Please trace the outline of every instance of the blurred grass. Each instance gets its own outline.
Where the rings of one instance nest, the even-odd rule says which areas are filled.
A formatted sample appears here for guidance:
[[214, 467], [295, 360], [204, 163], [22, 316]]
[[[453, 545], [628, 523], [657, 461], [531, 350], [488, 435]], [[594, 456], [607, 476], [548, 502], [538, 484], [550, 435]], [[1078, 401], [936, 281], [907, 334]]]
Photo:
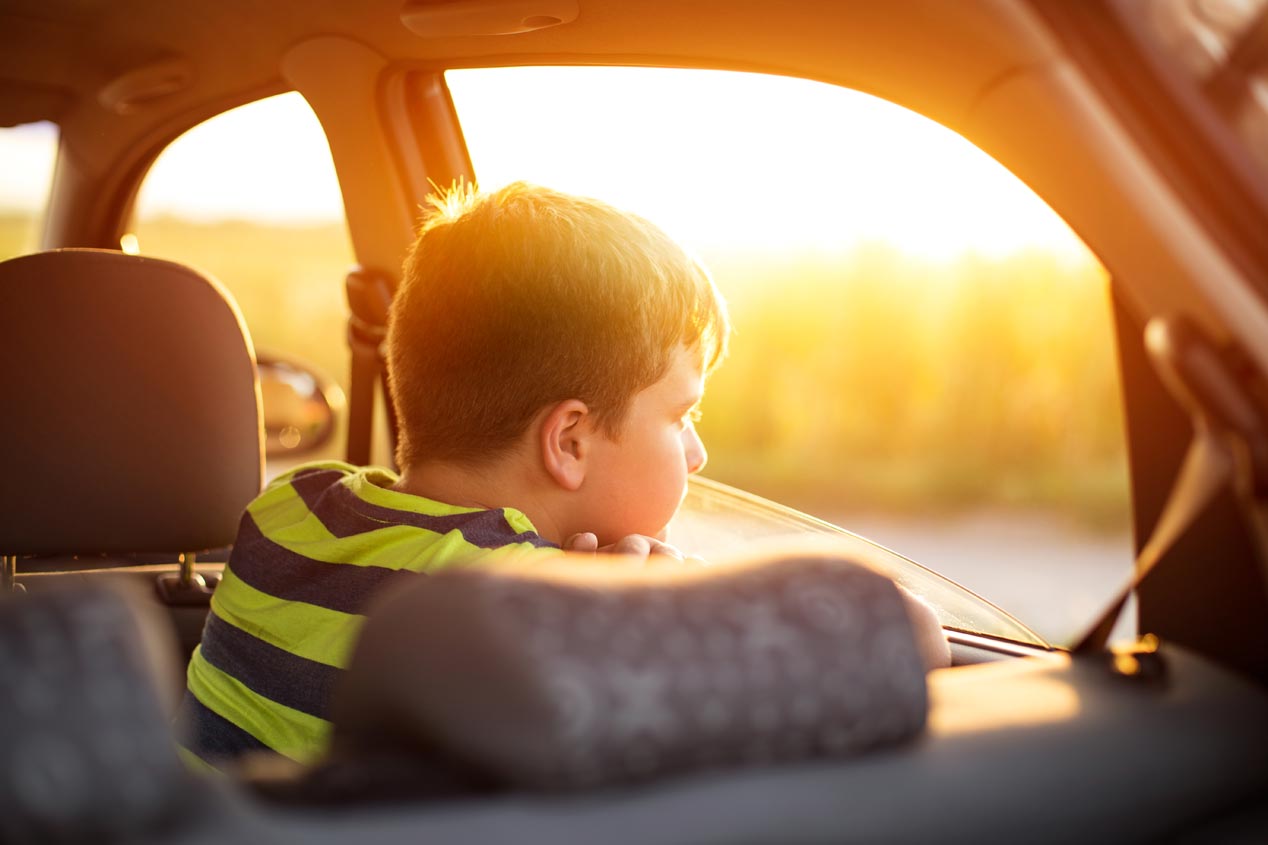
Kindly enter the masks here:
[[913, 510], [997, 507], [1057, 510], [1095, 529], [1123, 530], [1129, 506], [1120, 400], [1104, 272], [1091, 258], [1077, 262], [1034, 251], [994, 260], [968, 255], [946, 263], [915, 259], [883, 245], [870, 245], [841, 256], [806, 256], [794, 261], [729, 260], [717, 255], [711, 263], [719, 285], [728, 293], [736, 331], [729, 359], [710, 381], [700, 430], [711, 453], [709, 475], [815, 513], [833, 514], [848, 510]]
[[[710, 381], [700, 430], [710, 451], [709, 475], [811, 512], [832, 515], [848, 510], [946, 511], [1000, 507], [1057, 511], [1095, 529], [1122, 530], [1127, 523], [1128, 499], [1123, 435], [1104, 273], [1093, 260], [1072, 261], [1033, 251], [995, 260], [971, 255], [940, 262], [913, 258], [883, 245], [869, 245], [841, 255], [705, 255], [729, 301], [736, 330], [730, 357]], [[346, 385], [348, 364], [342, 279], [353, 257], [342, 225], [294, 227], [235, 222], [205, 224], [160, 217], [138, 227], [142, 253], [186, 262], [220, 279], [236, 296], [258, 347], [297, 355]], [[34, 249], [36, 229], [29, 217], [0, 215], [0, 259]]]
[[[135, 230], [139, 237], [141, 254], [179, 261], [212, 276], [232, 292], [242, 311], [256, 347], [262, 350], [283, 351], [301, 359], [346, 386], [349, 354], [346, 339], [346, 314], [343, 279], [354, 259], [345, 227], [341, 224], [313, 226], [269, 226], [239, 221], [197, 223], [173, 217], [162, 217], [142, 222]], [[0, 215], [0, 259], [37, 249], [37, 229], [31, 219], [17, 215]]]
[[341, 223], [315, 226], [266, 226], [251, 222], [234, 221], [199, 224], [172, 217], [162, 217], [145, 221], [136, 228], [142, 254], [180, 261], [214, 276], [235, 295], [257, 347], [296, 356], [347, 387], [348, 359], [344, 278], [354, 259], [346, 229]]

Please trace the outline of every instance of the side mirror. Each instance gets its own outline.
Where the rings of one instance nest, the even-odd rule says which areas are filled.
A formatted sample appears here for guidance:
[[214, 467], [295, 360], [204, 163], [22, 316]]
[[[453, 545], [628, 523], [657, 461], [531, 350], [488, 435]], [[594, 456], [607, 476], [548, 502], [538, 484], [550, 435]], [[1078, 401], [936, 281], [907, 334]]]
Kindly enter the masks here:
[[345, 394], [339, 385], [303, 363], [259, 352], [256, 361], [260, 380], [266, 443], [266, 456], [269, 460], [310, 454], [324, 446], [333, 436], [338, 418], [344, 413], [346, 406]]

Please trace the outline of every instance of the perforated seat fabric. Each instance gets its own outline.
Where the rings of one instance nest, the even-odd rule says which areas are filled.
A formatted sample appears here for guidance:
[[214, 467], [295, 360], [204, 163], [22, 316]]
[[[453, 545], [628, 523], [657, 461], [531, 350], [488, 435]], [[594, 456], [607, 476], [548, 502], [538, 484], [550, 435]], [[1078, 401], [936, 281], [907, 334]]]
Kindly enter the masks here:
[[7, 555], [194, 551], [231, 544], [242, 509], [260, 489], [263, 463], [259, 386], [253, 350], [240, 313], [228, 294], [214, 281], [178, 263], [103, 250], [67, 249], [28, 255], [0, 263], [0, 333], [6, 348], [0, 362], [4, 399], [0, 430], [6, 480], [0, 487], [0, 552]]
[[807, 550], [689, 571], [679, 566], [640, 568], [583, 562], [449, 569], [382, 596], [370, 610], [347, 675], [334, 693], [335, 745], [346, 753], [363, 745], [443, 755], [498, 782], [526, 788], [585, 788], [706, 769], [851, 755], [911, 738], [923, 729], [928, 705], [924, 665], [901, 594], [888, 578], [836, 554]]
[[92, 585], [74, 585], [30, 595], [0, 595], [0, 675], [4, 680], [4, 694], [0, 694], [0, 841], [11, 843], [110, 843], [160, 841], [147, 833], [172, 833], [180, 823], [203, 822], [212, 800], [183, 767], [167, 730], [159, 679], [174, 675], [163, 619], [136, 594], [98, 582]]

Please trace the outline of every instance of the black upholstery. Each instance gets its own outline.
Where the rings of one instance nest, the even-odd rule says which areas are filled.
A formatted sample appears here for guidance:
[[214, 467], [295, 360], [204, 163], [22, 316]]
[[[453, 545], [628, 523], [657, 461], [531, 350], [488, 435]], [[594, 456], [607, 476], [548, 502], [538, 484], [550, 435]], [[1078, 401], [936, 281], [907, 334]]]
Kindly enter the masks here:
[[28, 255], [0, 263], [0, 332], [7, 350], [0, 358], [0, 378], [7, 400], [0, 422], [7, 480], [0, 488], [0, 553], [11, 555], [196, 551], [231, 544], [242, 509], [260, 489], [263, 461], [258, 379], [252, 347], [236, 305], [215, 282], [177, 263], [101, 250], [66, 249]]

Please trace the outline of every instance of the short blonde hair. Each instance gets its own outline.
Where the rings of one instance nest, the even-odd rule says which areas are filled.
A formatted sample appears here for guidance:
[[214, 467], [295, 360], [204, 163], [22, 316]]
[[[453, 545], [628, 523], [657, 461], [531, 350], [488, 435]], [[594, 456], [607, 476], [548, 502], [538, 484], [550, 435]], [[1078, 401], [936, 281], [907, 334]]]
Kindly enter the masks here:
[[516, 442], [543, 408], [570, 398], [586, 402], [608, 435], [616, 437], [632, 397], [664, 376], [677, 344], [699, 348], [707, 373], [724, 357], [730, 327], [725, 305], [706, 269], [652, 223], [598, 201], [519, 182], [487, 194], [463, 185], [434, 198], [405, 263], [403, 279], [392, 306], [388, 344], [388, 373], [399, 424], [398, 464], [406, 468], [427, 460], [474, 462], [497, 456]]

